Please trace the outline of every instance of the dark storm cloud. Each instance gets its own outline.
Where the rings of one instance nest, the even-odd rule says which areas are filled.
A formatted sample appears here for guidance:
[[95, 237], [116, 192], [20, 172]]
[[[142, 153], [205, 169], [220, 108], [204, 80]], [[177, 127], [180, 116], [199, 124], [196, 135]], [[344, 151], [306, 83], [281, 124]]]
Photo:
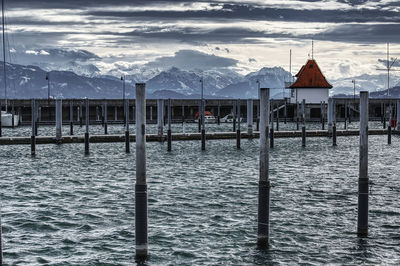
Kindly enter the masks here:
[[208, 54], [193, 50], [180, 50], [174, 54], [174, 56], [161, 57], [149, 63], [145, 66], [156, 68], [168, 68], [174, 66], [183, 69], [199, 69], [222, 68], [226, 68], [236, 66], [238, 62], [237, 60]]

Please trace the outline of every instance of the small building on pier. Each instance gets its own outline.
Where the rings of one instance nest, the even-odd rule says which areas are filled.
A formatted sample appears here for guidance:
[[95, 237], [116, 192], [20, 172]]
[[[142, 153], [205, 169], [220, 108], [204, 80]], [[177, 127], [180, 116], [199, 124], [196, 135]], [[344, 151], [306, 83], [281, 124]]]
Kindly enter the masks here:
[[318, 65], [314, 59], [310, 59], [300, 70], [295, 77], [297, 78], [295, 82], [288, 87], [291, 89], [290, 100], [291, 103], [301, 102], [304, 98], [307, 104], [319, 104], [322, 102], [328, 102], [329, 94], [329, 90], [333, 87], [326, 79], [322, 73]]

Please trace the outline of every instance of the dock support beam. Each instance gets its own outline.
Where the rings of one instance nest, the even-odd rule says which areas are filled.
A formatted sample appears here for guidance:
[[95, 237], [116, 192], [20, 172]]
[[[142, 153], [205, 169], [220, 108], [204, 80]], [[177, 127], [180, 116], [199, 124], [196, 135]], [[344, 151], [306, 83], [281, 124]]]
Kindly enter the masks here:
[[163, 115], [164, 109], [164, 101], [162, 99], [158, 99], [157, 102], [157, 121], [158, 131], [158, 135], [160, 138], [161, 139], [163, 135], [163, 127], [164, 123], [163, 118], [164, 120], [164, 113]]
[[148, 203], [147, 194], [146, 169], [146, 108], [145, 83], [138, 83], [136, 86], [136, 149], [136, 173], [135, 196], [135, 230], [136, 252], [136, 260], [146, 260], [148, 255], [148, 210], [147, 201]]
[[168, 99], [168, 123], [167, 140], [167, 150], [169, 153], [172, 149], [172, 140], [171, 123], [171, 99]]
[[56, 102], [56, 136], [57, 142], [59, 142], [61, 141], [62, 133], [62, 101], [61, 99], [57, 99]]
[[269, 169], [269, 145], [268, 141], [269, 121], [270, 106], [269, 97], [269, 88], [261, 88], [260, 91], [260, 151], [259, 174], [259, 182], [258, 205], [258, 219], [257, 242], [258, 246], [263, 248], [268, 247], [269, 243], [269, 233], [270, 199], [270, 192]]
[[253, 134], [253, 101], [252, 99], [248, 99], [247, 102], [247, 122], [248, 128], [247, 127], [247, 132], [251, 137]]
[[126, 153], [130, 153], [130, 142], [129, 125], [129, 101], [127, 98], [124, 103], [125, 109], [124, 107], [125, 112], [124, 117], [125, 115], [125, 149]]
[[85, 103], [86, 109], [85, 107], [86, 117], [85, 121], [86, 125], [85, 140], [84, 139], [85, 145], [85, 155], [89, 155], [89, 100], [90, 99], [86, 98]]
[[360, 94], [360, 137], [359, 160], [359, 169], [358, 192], [358, 219], [357, 232], [358, 236], [362, 237], [366, 237], [368, 234], [368, 203], [369, 189], [368, 166], [368, 101], [369, 93], [363, 90]]

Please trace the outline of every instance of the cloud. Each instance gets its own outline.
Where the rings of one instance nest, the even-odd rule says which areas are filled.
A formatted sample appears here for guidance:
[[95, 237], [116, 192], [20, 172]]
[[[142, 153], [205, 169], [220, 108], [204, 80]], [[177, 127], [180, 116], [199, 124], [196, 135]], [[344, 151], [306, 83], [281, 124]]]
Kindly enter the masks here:
[[234, 59], [217, 56], [208, 54], [193, 50], [180, 50], [173, 55], [175, 56], [167, 56], [158, 58], [155, 60], [146, 64], [147, 67], [166, 69], [174, 66], [183, 69], [199, 69], [204, 70], [214, 68], [225, 68], [234, 67], [237, 65], [238, 61]]
[[[389, 61], [389, 66], [392, 65], [394, 67], [400, 67], [400, 63], [399, 59], [391, 58]], [[387, 59], [378, 59], [378, 62], [386, 68], [387, 66], [387, 61], [388, 63]]]
[[254, 63], [258, 61], [254, 58], [249, 58], [248, 61], [250, 63]]

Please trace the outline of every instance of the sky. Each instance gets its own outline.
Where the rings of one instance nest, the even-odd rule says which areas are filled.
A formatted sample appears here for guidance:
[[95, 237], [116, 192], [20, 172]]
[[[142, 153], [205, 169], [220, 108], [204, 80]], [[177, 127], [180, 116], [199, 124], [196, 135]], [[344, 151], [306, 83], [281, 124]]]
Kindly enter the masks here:
[[140, 68], [153, 69], [175, 66], [188, 69], [193, 68], [203, 69], [212, 68], [229, 69], [244, 74], [266, 67], [281, 66], [289, 71], [290, 49], [292, 53], [292, 71], [294, 75], [312, 54], [312, 38], [314, 42], [314, 56], [328, 80], [337, 79], [367, 74], [374, 75], [383, 73], [376, 68], [384, 68], [386, 61], [386, 43], [390, 41], [391, 57], [400, 57], [400, 0], [326, 0], [322, 1], [308, 0], [235, 0], [192, 1], [176, 0], [157, 1], [151, 0], [72, 0], [66, 1], [44, 0], [5, 0], [8, 38], [11, 62], [23, 64], [52, 64], [56, 69], [57, 65], [74, 62], [85, 65], [89, 64], [103, 74], [133, 73]]

